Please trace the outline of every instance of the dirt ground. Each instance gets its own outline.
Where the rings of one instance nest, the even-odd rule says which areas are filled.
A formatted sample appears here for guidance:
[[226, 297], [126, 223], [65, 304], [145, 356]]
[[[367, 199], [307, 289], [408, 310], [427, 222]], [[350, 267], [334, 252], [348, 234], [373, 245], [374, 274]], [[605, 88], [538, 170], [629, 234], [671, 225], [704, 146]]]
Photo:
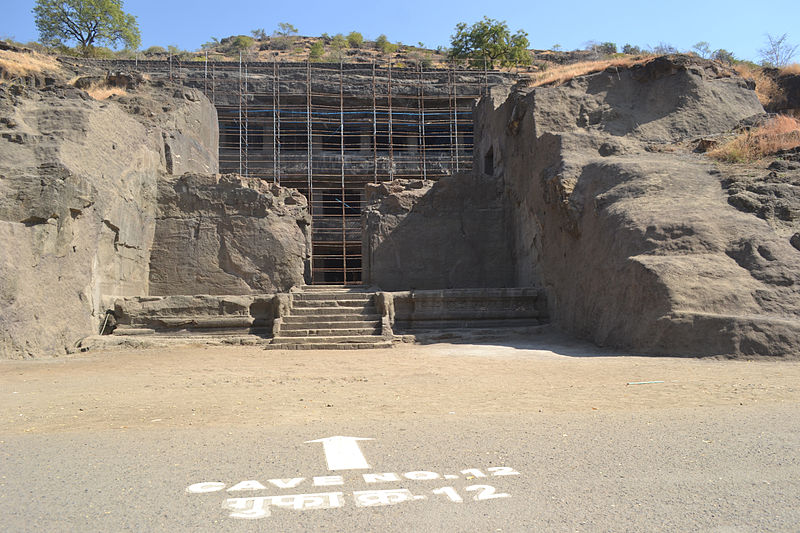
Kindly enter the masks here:
[[328, 351], [268, 351], [256, 346], [196, 346], [87, 353], [64, 358], [0, 362], [0, 434], [39, 433], [101, 429], [203, 427], [234, 425], [271, 426], [325, 422], [450, 415], [464, 416], [509, 413], [573, 413], [594, 411], [623, 411], [727, 405], [750, 405], [766, 402], [800, 402], [800, 361], [743, 361], [623, 356], [547, 333], [531, 341], [511, 340], [489, 344], [402, 344], [392, 349]]

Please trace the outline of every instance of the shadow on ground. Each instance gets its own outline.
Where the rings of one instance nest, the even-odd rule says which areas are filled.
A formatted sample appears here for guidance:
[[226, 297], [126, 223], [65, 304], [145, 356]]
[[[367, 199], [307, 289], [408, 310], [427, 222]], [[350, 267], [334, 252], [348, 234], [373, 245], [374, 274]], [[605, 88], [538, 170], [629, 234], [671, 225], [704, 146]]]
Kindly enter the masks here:
[[551, 324], [524, 328], [461, 329], [407, 332], [401, 335], [404, 341], [412, 342], [428, 347], [440, 346], [445, 349], [459, 348], [459, 353], [466, 355], [504, 356], [549, 355], [569, 357], [608, 357], [637, 355], [618, 350], [600, 347], [590, 342], [570, 336]]

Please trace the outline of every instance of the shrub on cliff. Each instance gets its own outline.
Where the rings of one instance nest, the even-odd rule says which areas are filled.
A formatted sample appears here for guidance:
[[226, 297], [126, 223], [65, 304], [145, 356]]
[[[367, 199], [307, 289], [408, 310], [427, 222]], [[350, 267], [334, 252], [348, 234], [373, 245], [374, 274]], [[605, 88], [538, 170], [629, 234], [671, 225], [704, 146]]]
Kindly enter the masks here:
[[168, 53], [166, 49], [160, 46], [152, 46], [145, 49], [142, 53], [146, 56], [159, 55], [163, 55]]
[[250, 49], [254, 45], [255, 41], [252, 37], [241, 35], [233, 36], [224, 39], [220, 42], [221, 46], [221, 50], [225, 53], [233, 53], [244, 52]]

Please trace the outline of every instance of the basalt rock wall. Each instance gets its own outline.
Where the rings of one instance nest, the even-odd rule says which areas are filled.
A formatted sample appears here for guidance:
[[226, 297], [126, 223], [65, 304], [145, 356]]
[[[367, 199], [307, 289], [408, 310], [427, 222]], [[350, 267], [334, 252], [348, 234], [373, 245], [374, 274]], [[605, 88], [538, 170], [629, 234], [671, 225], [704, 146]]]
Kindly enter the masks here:
[[519, 285], [544, 284], [551, 319], [565, 329], [595, 342], [642, 353], [670, 355], [755, 355], [798, 356], [800, 345], [800, 253], [763, 220], [737, 210], [727, 202], [716, 163], [679, 146], [699, 136], [727, 133], [741, 120], [763, 111], [750, 84], [712, 63], [673, 56], [625, 69], [613, 69], [575, 79], [560, 87], [518, 88], [509, 93], [496, 93], [482, 101], [476, 113], [476, 166], [503, 180], [512, 219], [515, 278]]
[[362, 236], [363, 276], [366, 283], [385, 290], [434, 289], [487, 287], [511, 287], [514, 282], [507, 212], [505, 208], [501, 183], [494, 179], [472, 174], [461, 174], [441, 179], [437, 182], [414, 180], [396, 180], [387, 183], [366, 185], [366, 205], [362, 214], [363, 231]]
[[175, 170], [217, 171], [216, 111], [199, 92], [162, 85], [157, 89], [131, 86], [123, 101], [118, 97], [96, 102], [88, 93], [67, 83], [65, 72], [54, 72], [0, 83], [0, 359], [70, 352], [81, 338], [98, 333], [113, 297], [146, 295], [149, 291], [150, 253], [156, 228], [157, 180]]
[[165, 177], [158, 184], [158, 211], [150, 267], [150, 295], [239, 295], [288, 291], [293, 285], [303, 285], [310, 258], [310, 218], [306, 198], [295, 190], [285, 188], [256, 179], [232, 175], [185, 174], [177, 177]]

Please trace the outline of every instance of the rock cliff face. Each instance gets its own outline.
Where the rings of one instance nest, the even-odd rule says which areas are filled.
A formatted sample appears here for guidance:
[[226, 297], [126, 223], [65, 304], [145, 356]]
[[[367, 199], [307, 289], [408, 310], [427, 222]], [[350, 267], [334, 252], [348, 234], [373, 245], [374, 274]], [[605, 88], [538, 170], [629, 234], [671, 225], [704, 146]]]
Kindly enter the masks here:
[[77, 90], [59, 89], [42, 93], [3, 87], [0, 91], [5, 130], [0, 141], [0, 270], [0, 323], [0, 357], [28, 356], [40, 353], [62, 353], [83, 336], [96, 332], [102, 310], [101, 295], [132, 295], [147, 292], [149, 249], [154, 234], [156, 179], [161, 169], [159, 138], [118, 108], [94, 101]]
[[766, 222], [730, 206], [717, 164], [680, 146], [680, 142], [729, 131], [741, 120], [763, 111], [753, 91], [744, 81], [710, 63], [682, 58], [662, 58], [624, 70], [612, 70], [578, 78], [561, 87], [518, 88], [509, 95], [496, 93], [479, 105], [476, 121], [476, 165], [504, 182], [514, 230], [515, 280], [521, 285], [545, 285], [551, 318], [565, 329], [599, 343], [645, 353], [673, 355], [749, 354], [797, 356], [800, 346], [800, 252]]
[[800, 119], [800, 74], [796, 73], [783, 73], [777, 69], [767, 69], [766, 72], [774, 81], [778, 89], [781, 96], [778, 100], [773, 102], [769, 105], [767, 110], [771, 112], [778, 112], [794, 116]]
[[292, 286], [304, 284], [304, 273], [310, 259], [310, 218], [305, 197], [293, 189], [287, 189], [252, 178], [229, 175], [185, 174], [179, 177], [164, 178], [159, 183], [157, 219], [150, 266], [150, 295], [191, 295], [195, 294], [238, 295], [289, 291]]
[[489, 287], [508, 287], [514, 284], [508, 224], [502, 190], [497, 180], [469, 174], [461, 174], [434, 182], [415, 180], [397, 180], [387, 183], [367, 185], [366, 206], [363, 215], [363, 272], [365, 283], [389, 290]]
[[[170, 172], [169, 159], [180, 161], [179, 170], [216, 171], [216, 124], [214, 107], [196, 92], [171, 89], [158, 113], [136, 114], [113, 100], [95, 101], [87, 93], [67, 84], [59, 72], [43, 77], [32, 76], [25, 80], [0, 83], [0, 276], [0, 357], [21, 357], [69, 352], [82, 337], [97, 333], [109, 304], [115, 296], [147, 295], [149, 291], [149, 263], [156, 223], [157, 184], [159, 177]], [[192, 126], [199, 123], [206, 124], [205, 129]]]

